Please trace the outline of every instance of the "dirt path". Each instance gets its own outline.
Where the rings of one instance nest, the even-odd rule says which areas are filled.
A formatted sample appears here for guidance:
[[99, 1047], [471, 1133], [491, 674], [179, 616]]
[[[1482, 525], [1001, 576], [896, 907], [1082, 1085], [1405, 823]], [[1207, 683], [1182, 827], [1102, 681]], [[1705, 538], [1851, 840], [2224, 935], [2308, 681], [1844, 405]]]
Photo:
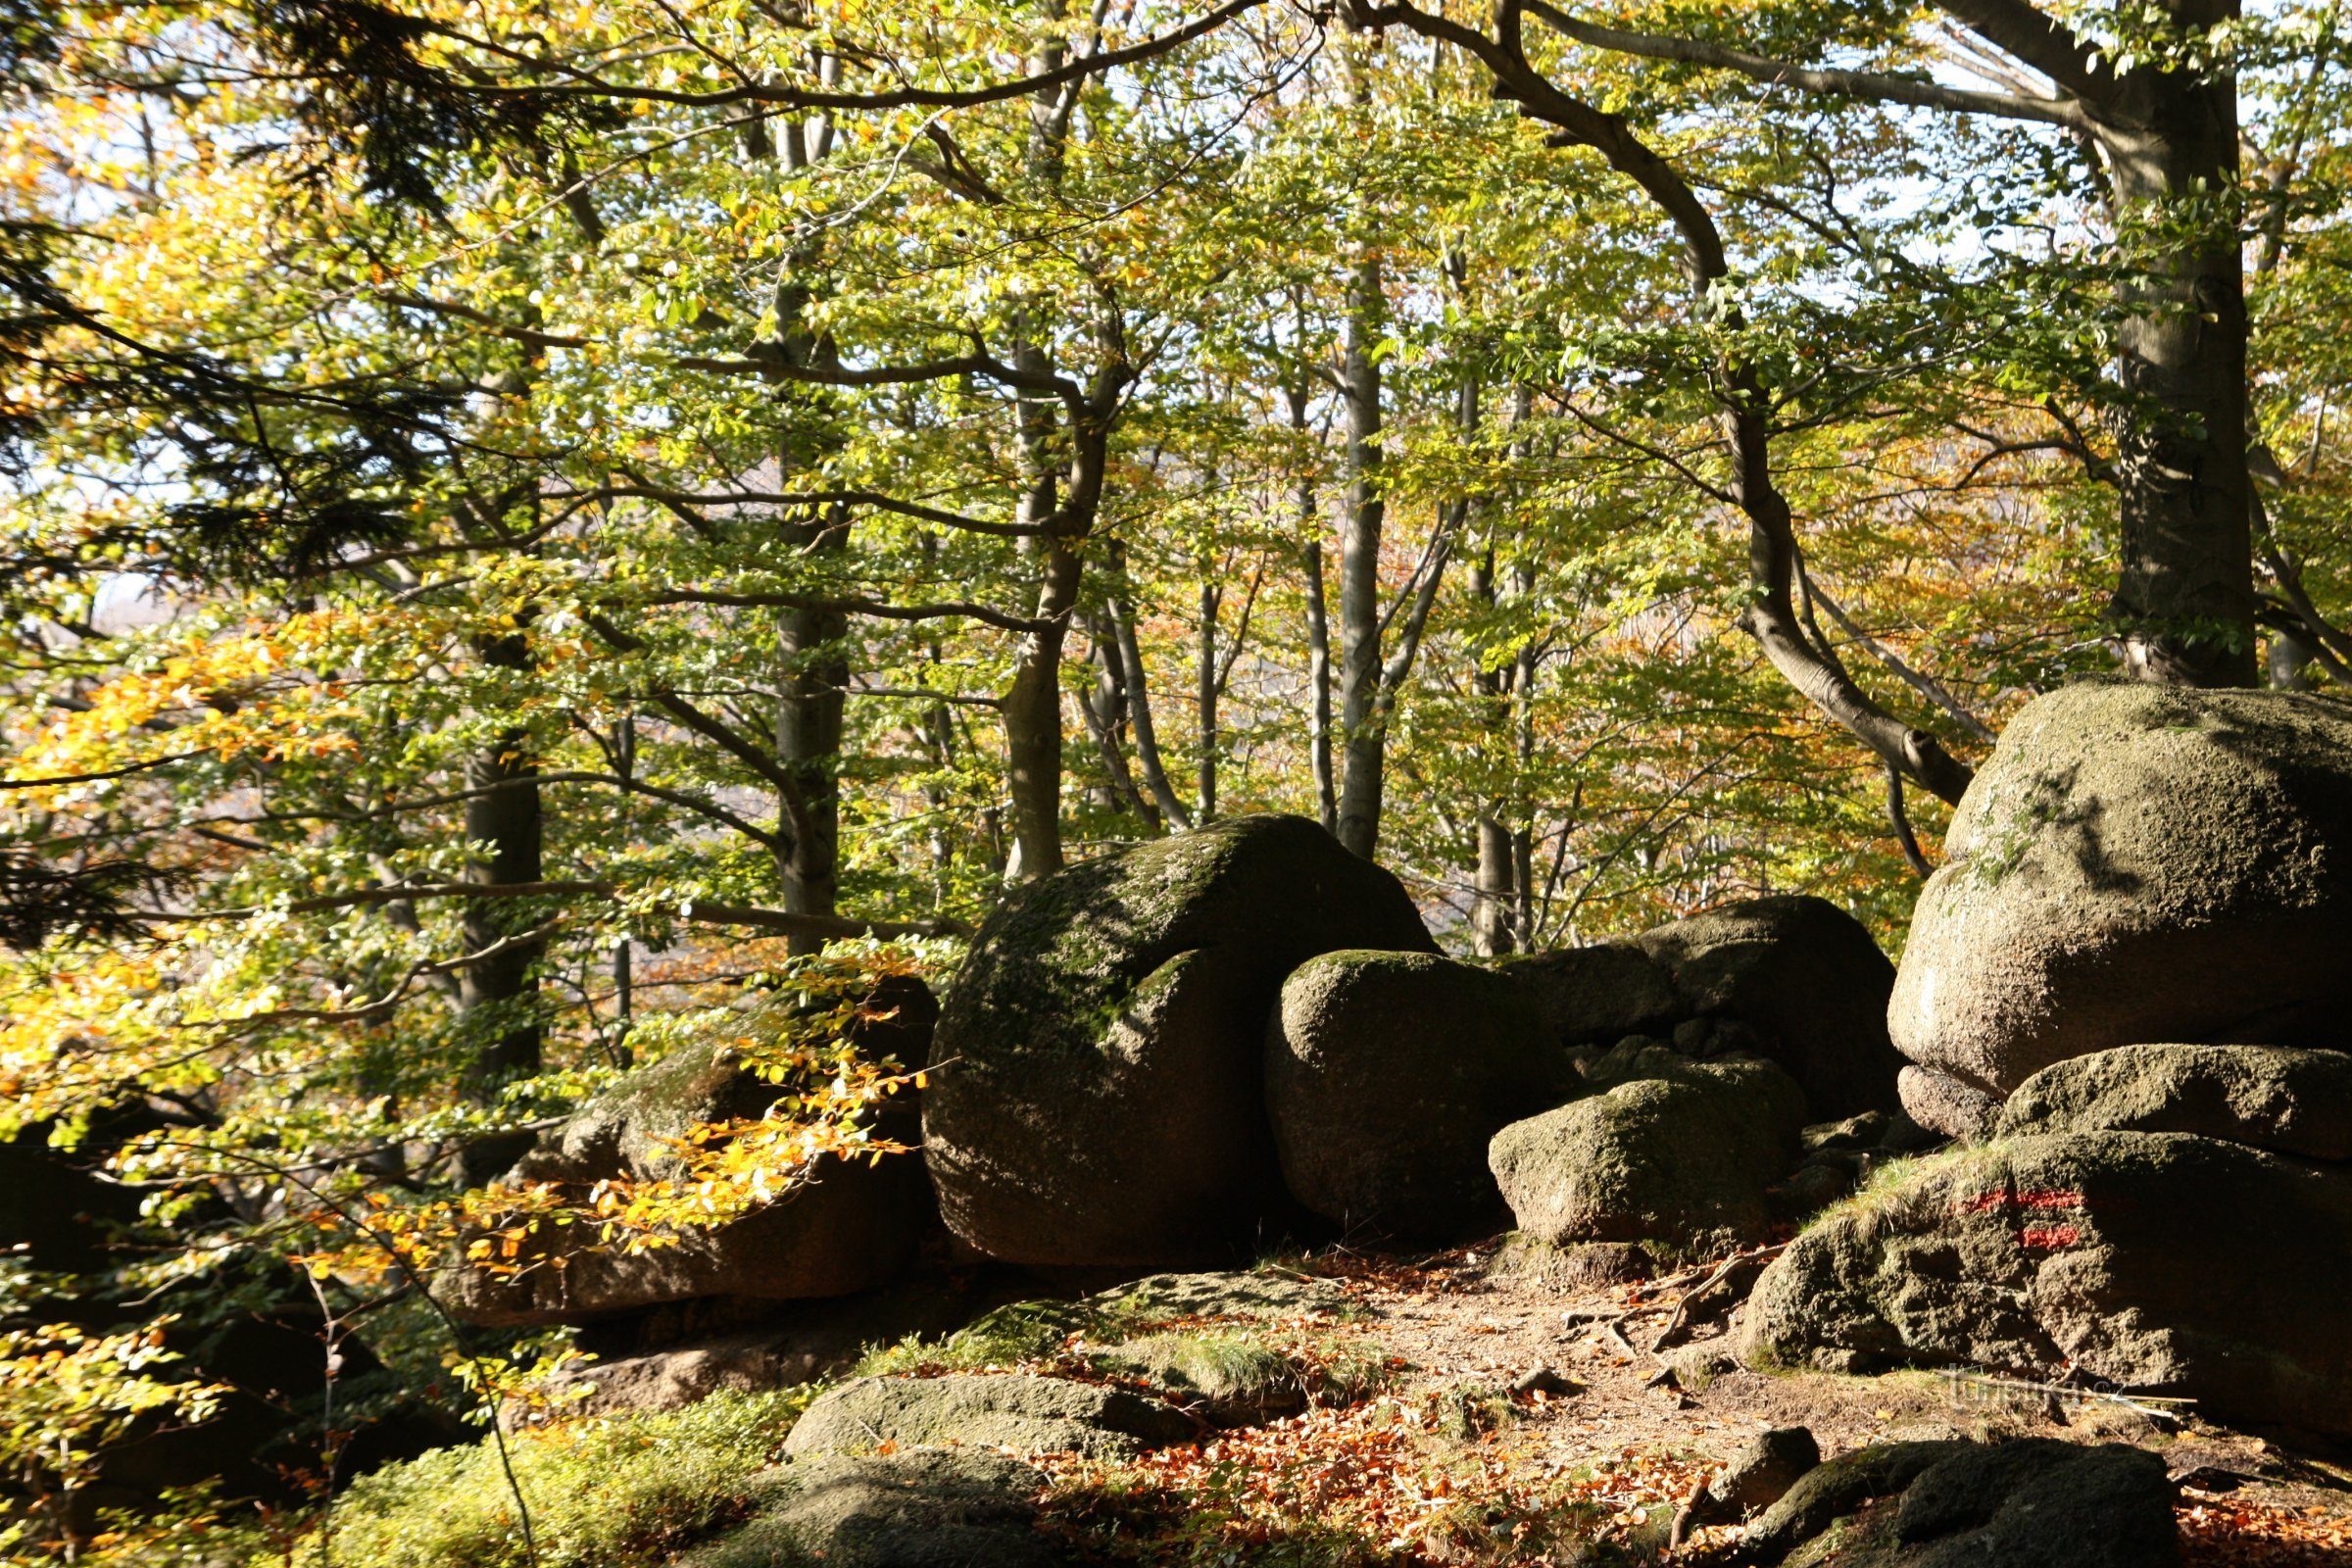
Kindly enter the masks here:
[[[1064, 1527], [1138, 1562], [1156, 1559], [1151, 1543], [1212, 1533], [1244, 1555], [1319, 1564], [1564, 1564], [1588, 1561], [1595, 1539], [1652, 1556], [1677, 1504], [1727, 1458], [1767, 1428], [1805, 1425], [1829, 1457], [1887, 1439], [2032, 1436], [2142, 1445], [2161, 1452], [2184, 1485], [2180, 1511], [2187, 1562], [2195, 1568], [2352, 1568], [2352, 1473], [2190, 1420], [2172, 1433], [2131, 1410], [2102, 1403], [2061, 1405], [2033, 1391], [1997, 1391], [1922, 1371], [1872, 1378], [1726, 1372], [1688, 1392], [1658, 1378], [1661, 1362], [1647, 1351], [1695, 1277], [1572, 1293], [1527, 1277], [1488, 1274], [1491, 1252], [1474, 1249], [1414, 1267], [1362, 1257], [1326, 1260], [1372, 1315], [1347, 1332], [1389, 1363], [1388, 1387], [1378, 1397], [1226, 1434], [1199, 1447], [1161, 1453], [1112, 1479], [1079, 1466], [1058, 1466], [1052, 1509]], [[1720, 1559], [1734, 1531], [1701, 1531], [1669, 1561]], [[1555, 1397], [1523, 1385], [1546, 1368], [1568, 1384]]]

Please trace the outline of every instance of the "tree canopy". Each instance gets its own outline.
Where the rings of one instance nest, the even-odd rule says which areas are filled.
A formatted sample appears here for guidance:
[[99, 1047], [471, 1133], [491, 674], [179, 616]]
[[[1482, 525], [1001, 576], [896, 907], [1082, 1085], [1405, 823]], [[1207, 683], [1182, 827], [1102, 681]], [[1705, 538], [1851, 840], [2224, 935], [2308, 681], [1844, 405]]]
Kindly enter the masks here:
[[[322, 1289], [386, 1297], [385, 1353], [471, 1367], [402, 1274], [482, 1217], [465, 1202], [541, 1126], [629, 1065], [734, 1020], [747, 992], [801, 997], [775, 1066], [808, 1081], [801, 1122], [711, 1154], [709, 1181], [743, 1194], [820, 1150], [882, 1148], [867, 1113], [920, 1064], [862, 1059], [839, 1044], [876, 975], [939, 971], [1008, 886], [1108, 848], [1256, 810], [1302, 812], [1401, 874], [1448, 948], [1487, 956], [1593, 942], [1756, 890], [1825, 893], [1896, 940], [1941, 825], [2009, 710], [2079, 674], [2304, 687], [2352, 681], [2343, 310], [2352, 87], [2334, 0], [17, 0], [0, 6], [0, 430], [7, 769], [0, 781], [0, 1136], [97, 1149], [206, 1241], [142, 1264], [125, 1297], [236, 1254], [313, 1260]], [[609, 1224], [674, 1220], [676, 1192], [613, 1196]], [[74, 1348], [120, 1371], [123, 1346], [95, 1336]]]

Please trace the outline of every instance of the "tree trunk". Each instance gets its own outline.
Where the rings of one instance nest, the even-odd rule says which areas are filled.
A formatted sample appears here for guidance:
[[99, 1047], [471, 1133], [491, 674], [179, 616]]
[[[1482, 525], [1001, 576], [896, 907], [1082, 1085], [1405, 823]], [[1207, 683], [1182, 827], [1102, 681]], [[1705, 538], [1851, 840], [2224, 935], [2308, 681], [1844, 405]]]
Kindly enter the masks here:
[[[2134, 228], [2160, 226], [2166, 235], [2139, 262], [2146, 276], [2117, 336], [2122, 386], [2137, 403], [2116, 419], [2122, 556], [2113, 612], [2122, 631], [2127, 670], [2144, 680], [2194, 686], [2249, 686], [2257, 681], [2246, 393], [2247, 325], [2241, 250], [2226, 213], [2182, 209], [2227, 202], [2240, 172], [2235, 80], [2202, 82], [2150, 71], [2129, 75], [2096, 111], [2095, 137], [2107, 163], [2128, 259]], [[2221, 14], [2236, 7], [2207, 4], [2184, 8]]]
[[[1495, 956], [1515, 952], [1513, 924], [1516, 863], [1512, 835], [1504, 814], [1508, 802], [1492, 793], [1480, 801], [1476, 826], [1476, 863], [1471, 923], [1474, 952], [1483, 956]], [[1509, 753], [1513, 734], [1512, 681], [1518, 666], [1513, 664], [1477, 668], [1472, 677], [1490, 764]], [[1491, 545], [1471, 571], [1471, 592], [1492, 610], [1499, 603]]]
[[1062, 742], [1059, 669], [1068, 616], [1075, 604], [1082, 562], [1066, 541], [1049, 535], [1041, 540], [1042, 572], [1033, 627], [1021, 633], [1015, 649], [1012, 680], [1002, 705], [1007, 756], [1007, 779], [1013, 842], [1005, 875], [1017, 882], [1049, 874], [1063, 864], [1060, 819]]
[[1339, 840], [1351, 852], [1368, 859], [1375, 856], [1384, 790], [1385, 737], [1379, 721], [1381, 666], [1379, 559], [1385, 520], [1379, 443], [1383, 420], [1383, 375], [1375, 354], [1384, 307], [1381, 261], [1368, 251], [1354, 264], [1349, 275], [1341, 380], [1346, 416], [1345, 466], [1348, 483], [1341, 535], [1340, 585], [1340, 783], [1337, 814]]
[[1199, 602], [1200, 622], [1196, 656], [1197, 700], [1199, 715], [1197, 760], [1197, 821], [1205, 824], [1214, 820], [1217, 813], [1220, 687], [1218, 657], [1218, 615], [1223, 598], [1221, 586], [1205, 578], [1200, 583]]
[[[1296, 514], [1304, 542], [1301, 548], [1308, 654], [1309, 760], [1316, 794], [1318, 817], [1327, 832], [1337, 834], [1338, 812], [1333, 764], [1331, 649], [1322, 531], [1314, 483], [1310, 477], [1301, 476], [1296, 491]], [[1302, 433], [1308, 428], [1307, 400], [1303, 385], [1284, 388], [1292, 430]]]
[[[789, 912], [831, 915], [837, 907], [840, 817], [840, 764], [849, 671], [847, 653], [848, 618], [839, 612], [790, 609], [778, 612], [778, 701], [776, 714], [776, 761], [796, 780], [801, 808], [796, 814], [787, 804], [780, 808], [779, 825], [786, 847], [779, 865], [783, 907]], [[847, 522], [825, 519], [789, 519], [781, 525], [787, 542], [803, 556], [837, 555], [847, 549]]]
[[[468, 901], [460, 916], [465, 952], [488, 955], [459, 971], [459, 1005], [466, 1015], [489, 1015], [490, 1040], [479, 1046], [466, 1068], [467, 1097], [487, 1104], [507, 1082], [535, 1073], [542, 1063], [542, 1026], [534, 1014], [538, 984], [532, 968], [544, 955], [544, 942], [508, 940], [530, 927], [533, 919], [518, 900]], [[469, 843], [486, 846], [486, 852], [466, 861], [465, 880], [489, 887], [542, 882], [542, 804], [527, 730], [501, 730], [489, 752], [473, 759], [466, 769], [466, 787], [473, 793], [465, 804], [465, 836]], [[460, 1174], [467, 1186], [479, 1185], [500, 1173], [517, 1157], [529, 1135], [483, 1138], [460, 1152]], [[483, 643], [479, 652], [485, 665], [514, 671], [529, 668], [528, 639], [520, 632]]]

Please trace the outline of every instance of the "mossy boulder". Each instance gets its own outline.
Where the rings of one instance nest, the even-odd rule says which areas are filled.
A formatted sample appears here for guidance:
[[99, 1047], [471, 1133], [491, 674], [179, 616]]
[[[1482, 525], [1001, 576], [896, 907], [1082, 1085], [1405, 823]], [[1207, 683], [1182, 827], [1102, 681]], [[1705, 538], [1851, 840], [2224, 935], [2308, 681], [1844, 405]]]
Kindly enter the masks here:
[[1144, 1382], [1178, 1398], [1207, 1421], [1220, 1426], [1250, 1425], [1304, 1409], [1313, 1385], [1310, 1375], [1287, 1355], [1241, 1333], [1186, 1331], [1143, 1336], [1093, 1353], [1088, 1360], [1098, 1373]]
[[1092, 1309], [1129, 1320], [1154, 1320], [1184, 1317], [1246, 1322], [1307, 1319], [1341, 1319], [1364, 1315], [1364, 1308], [1335, 1281], [1270, 1265], [1261, 1269], [1153, 1275], [1091, 1296], [1086, 1304]]
[[1266, 1030], [1265, 1094], [1284, 1177], [1299, 1201], [1354, 1236], [1441, 1241], [1494, 1233], [1505, 1219], [1504, 1205], [1486, 1161], [1487, 1143], [1504, 1126], [1557, 1103], [1581, 1089], [1568, 1054], [1555, 1043], [1532, 990], [1501, 971], [1430, 955], [1350, 951], [1326, 954], [1301, 965], [1285, 981]]
[[1794, 1162], [1799, 1132], [1806, 1120], [1805, 1098], [1788, 1075], [1773, 1063], [1733, 1059], [1695, 1064], [1661, 1047], [1613, 1052], [1602, 1092], [1502, 1128], [1489, 1146], [1490, 1165], [1523, 1234], [1555, 1245], [1601, 1242], [1636, 1243], [1662, 1255], [1725, 1250], [1764, 1240], [1773, 1223], [1765, 1193]]
[[[784, 1199], [722, 1228], [679, 1231], [675, 1243], [640, 1251], [583, 1250], [576, 1229], [559, 1228], [537, 1234], [520, 1272], [497, 1274], [477, 1265], [453, 1265], [436, 1280], [436, 1295], [458, 1317], [486, 1326], [526, 1326], [586, 1322], [650, 1306], [707, 1297], [782, 1300], [844, 1296], [878, 1288], [899, 1273], [939, 1221], [920, 1156], [895, 1155], [872, 1161], [827, 1156]], [[553, 1182], [582, 1194], [606, 1179], [673, 1180], [686, 1170], [675, 1144], [697, 1125], [757, 1118], [789, 1090], [747, 1069], [733, 1049], [690, 1045], [634, 1070], [547, 1135], [516, 1163], [506, 1182]], [[904, 1061], [921, 1060], [936, 1005], [919, 980], [894, 978], [877, 994], [868, 1049]], [[875, 1126], [877, 1137], [909, 1144], [919, 1137], [919, 1113], [912, 1102], [889, 1103]]]
[[1263, 1097], [1263, 1030], [1285, 975], [1311, 956], [1341, 948], [1435, 951], [1409, 897], [1392, 875], [1348, 853], [1310, 819], [1250, 815], [1082, 863], [1014, 891], [982, 929], [945, 1000], [923, 1112], [927, 1154], [949, 1226], [985, 1254], [1036, 1265], [1188, 1266], [1245, 1255], [1286, 1204]]
[[2029, 1439], [1988, 1446], [1959, 1441], [1876, 1445], [1809, 1471], [1759, 1522], [1746, 1543], [1752, 1559], [1803, 1568], [2161, 1568], [2180, 1560], [2171, 1488], [2163, 1458], [2132, 1446]]
[[1864, 926], [1836, 905], [1812, 896], [1774, 896], [1741, 902], [1647, 931], [1639, 940], [1640, 951], [1668, 977], [1690, 1015], [1740, 1020], [1754, 1034], [1757, 1052], [1781, 1065], [1803, 1091], [1817, 1118], [1841, 1118], [1867, 1111], [1899, 1109], [1896, 1078], [1902, 1062], [1887, 1035], [1886, 1008], [1896, 972]]
[[759, 1479], [755, 1517], [732, 1534], [680, 1559], [680, 1568], [1055, 1568], [1074, 1559], [1033, 1529], [1039, 1499], [1048, 1478], [1025, 1462], [983, 1449], [932, 1447], [882, 1455], [814, 1454], [774, 1468]]
[[785, 1454], [855, 1453], [947, 1444], [1004, 1447], [1028, 1452], [1070, 1452], [1101, 1459], [1130, 1459], [1147, 1448], [1197, 1437], [1199, 1425], [1175, 1406], [1123, 1390], [1032, 1374], [954, 1374], [935, 1377], [866, 1377], [844, 1384], [820, 1397], [793, 1428], [784, 1446]]
[[1998, 1132], [2004, 1136], [2107, 1130], [2190, 1133], [2322, 1161], [2352, 1160], [2352, 1054], [2275, 1047], [2149, 1044], [2121, 1047], [2058, 1062], [2033, 1075], [2010, 1097], [1999, 1117]]
[[2003, 1099], [2034, 1072], [2066, 1058], [2145, 1041], [2344, 1045], [2352, 993], [2352, 705], [2323, 695], [2089, 682], [2041, 696], [2015, 716], [1962, 802], [1945, 840], [1947, 857], [1919, 899], [1889, 1013], [1894, 1042], [1910, 1059]]
[[2343, 1334], [2342, 1302], [2352, 1294], [2352, 1172], [2226, 1142], [2173, 1133], [2089, 1132], [2016, 1138], [1932, 1157], [1830, 1212], [1767, 1268], [1739, 1319], [1737, 1348], [1749, 1364], [1869, 1374], [1902, 1364], [1964, 1365], [2038, 1380], [2071, 1373], [2094, 1387], [2191, 1399], [2209, 1419], [2340, 1434], [2352, 1430], [2352, 1341]]

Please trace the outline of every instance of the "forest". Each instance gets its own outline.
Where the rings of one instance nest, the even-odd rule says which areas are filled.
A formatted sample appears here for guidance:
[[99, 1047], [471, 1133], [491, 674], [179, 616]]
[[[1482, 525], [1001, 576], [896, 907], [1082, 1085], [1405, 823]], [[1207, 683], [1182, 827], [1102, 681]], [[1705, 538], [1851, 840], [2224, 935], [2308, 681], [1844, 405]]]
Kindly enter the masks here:
[[0, 1562], [241, 1568], [1639, 1563], [2352, 1563], [2352, 16], [2312, 0], [0, 0]]

